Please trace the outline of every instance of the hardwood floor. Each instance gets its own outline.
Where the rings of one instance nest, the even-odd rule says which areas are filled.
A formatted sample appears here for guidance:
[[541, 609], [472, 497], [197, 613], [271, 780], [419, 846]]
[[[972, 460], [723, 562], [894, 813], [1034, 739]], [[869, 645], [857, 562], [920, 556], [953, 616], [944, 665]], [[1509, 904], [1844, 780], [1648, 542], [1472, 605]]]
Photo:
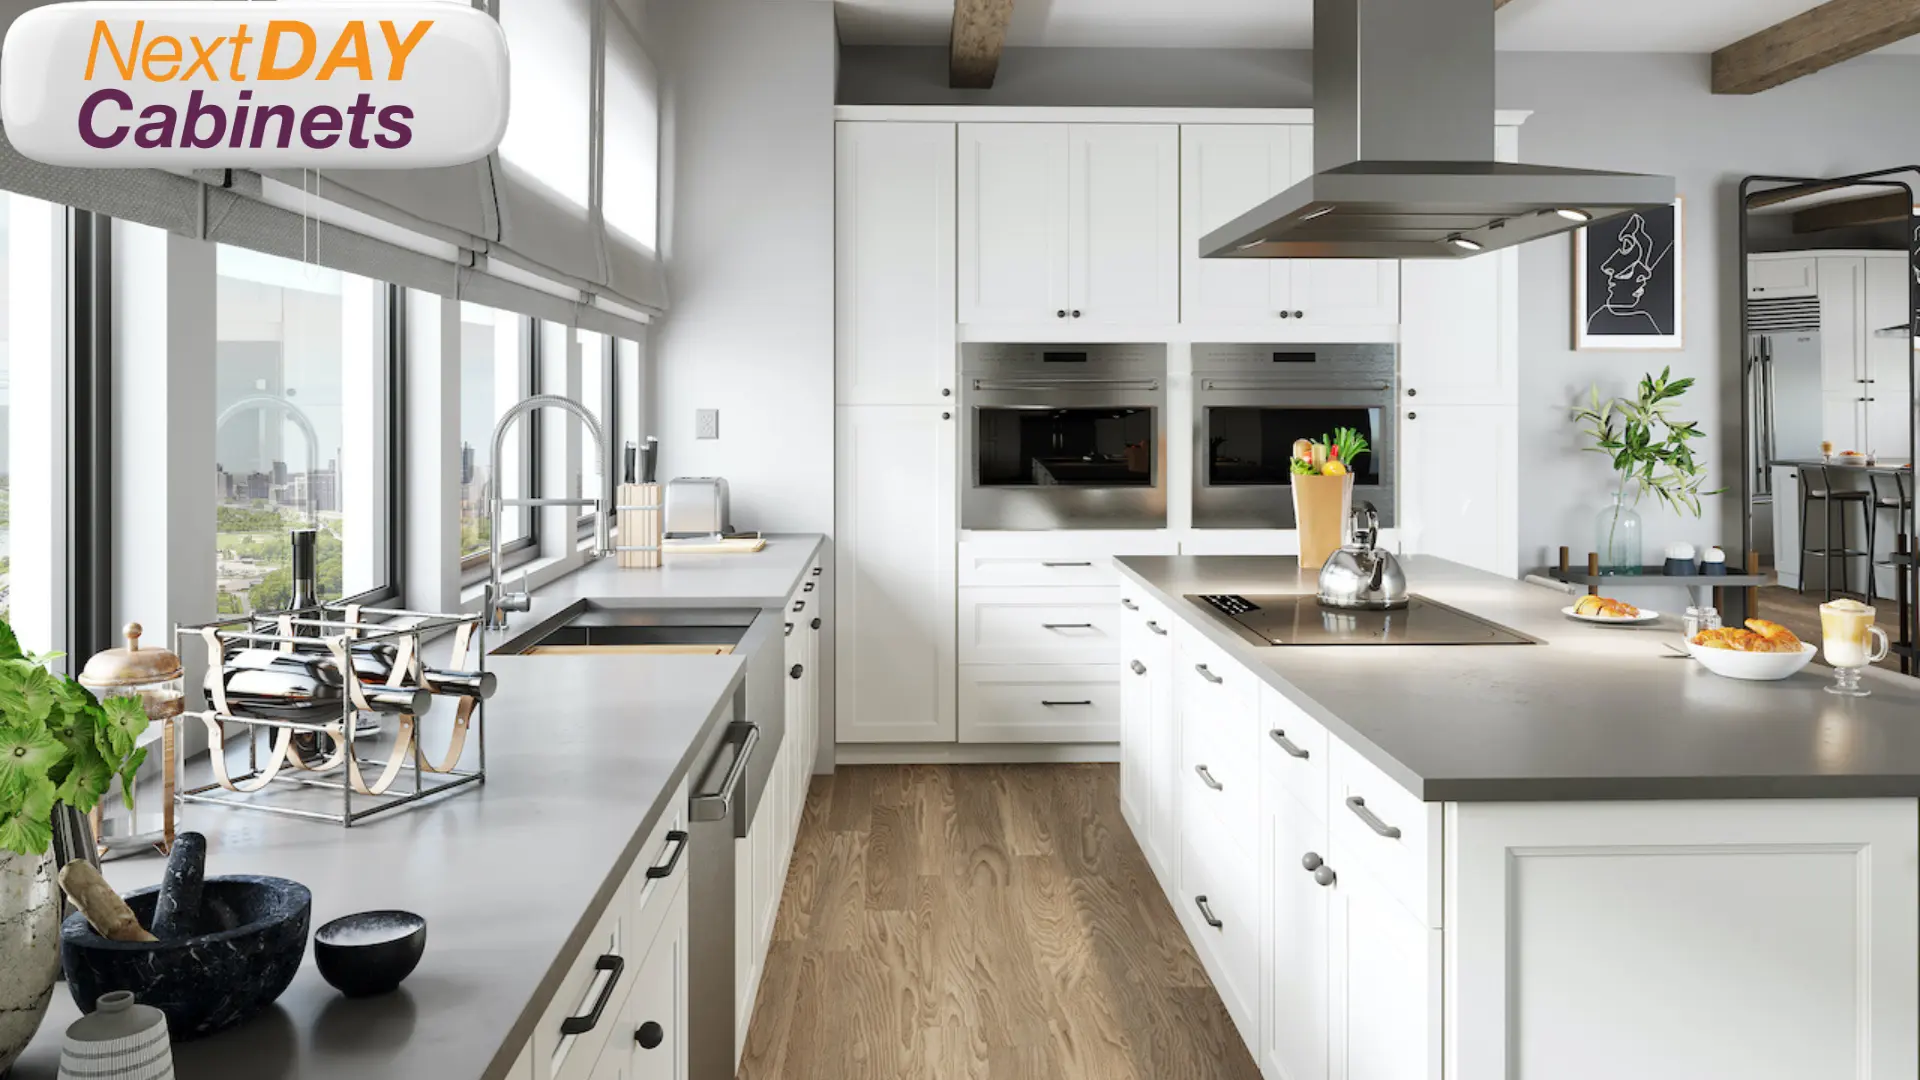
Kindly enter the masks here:
[[1092, 1080], [1257, 1080], [1259, 1074], [1119, 812], [1115, 765], [1013, 765], [1009, 766], [852, 766], [813, 780], [739, 1074], [740, 1080], [908, 1080], [1054, 1080], [1065, 1077]]

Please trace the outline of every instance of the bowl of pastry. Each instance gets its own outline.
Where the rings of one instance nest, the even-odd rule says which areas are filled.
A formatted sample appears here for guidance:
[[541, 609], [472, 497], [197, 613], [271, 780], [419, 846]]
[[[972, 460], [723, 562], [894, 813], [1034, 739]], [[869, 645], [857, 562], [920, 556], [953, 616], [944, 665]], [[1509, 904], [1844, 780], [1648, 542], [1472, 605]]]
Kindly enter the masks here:
[[1706, 669], [1724, 677], [1753, 681], [1775, 681], [1787, 678], [1803, 669], [1814, 657], [1818, 647], [1803, 642], [1783, 625], [1764, 619], [1748, 619], [1744, 627], [1728, 627], [1700, 631], [1688, 644], [1689, 651]]

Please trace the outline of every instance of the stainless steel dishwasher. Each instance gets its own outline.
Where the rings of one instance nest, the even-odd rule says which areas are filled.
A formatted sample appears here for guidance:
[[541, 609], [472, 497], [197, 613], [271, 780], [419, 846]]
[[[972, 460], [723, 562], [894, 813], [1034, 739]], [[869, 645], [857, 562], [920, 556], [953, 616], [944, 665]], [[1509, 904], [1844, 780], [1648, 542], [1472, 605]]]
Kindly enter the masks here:
[[734, 700], [733, 719], [711, 735], [697, 757], [689, 809], [689, 1028], [688, 1059], [690, 1080], [728, 1080], [735, 1074], [735, 909], [737, 889], [746, 885], [735, 881], [735, 844], [751, 830], [784, 732], [783, 649], [778, 612], [760, 612], [735, 651], [746, 656], [746, 672]]

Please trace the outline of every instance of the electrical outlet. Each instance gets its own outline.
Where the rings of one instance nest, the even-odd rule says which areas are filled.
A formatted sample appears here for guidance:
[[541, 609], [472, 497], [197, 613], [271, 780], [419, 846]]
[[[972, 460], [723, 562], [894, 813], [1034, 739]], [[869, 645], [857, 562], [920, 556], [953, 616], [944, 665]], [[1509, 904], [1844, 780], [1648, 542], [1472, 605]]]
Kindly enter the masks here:
[[696, 439], [717, 439], [719, 435], [718, 409], [697, 409], [696, 414]]

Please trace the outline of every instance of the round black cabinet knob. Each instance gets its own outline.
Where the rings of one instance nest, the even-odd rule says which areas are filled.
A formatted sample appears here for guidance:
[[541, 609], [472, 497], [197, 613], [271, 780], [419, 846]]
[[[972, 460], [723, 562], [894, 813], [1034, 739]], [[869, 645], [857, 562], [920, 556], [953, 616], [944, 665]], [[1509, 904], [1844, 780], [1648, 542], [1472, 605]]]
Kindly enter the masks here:
[[1409, 411], [1407, 414], [1407, 419], [1411, 421], [1417, 419], [1417, 412]]
[[822, 625], [822, 620], [817, 617], [812, 620], [810, 625], [813, 630], [819, 630]]
[[950, 397], [952, 394], [952, 390], [949, 388], [943, 388], [941, 392], [943, 397]]
[[1066, 318], [1067, 314], [1066, 310], [1062, 309], [1056, 312], [1058, 318]]
[[941, 418], [944, 420], [951, 420], [951, 413], [942, 411]]
[[803, 665], [795, 664], [790, 671], [790, 677], [797, 680], [803, 676]]
[[1408, 388], [1406, 393], [1409, 398], [1417, 396], [1417, 390], [1414, 388]]
[[1293, 313], [1293, 318], [1298, 319], [1303, 318], [1304, 316], [1303, 312], [1299, 310], [1295, 310]]
[[1292, 316], [1291, 312], [1283, 310], [1279, 312], [1279, 316], [1283, 319], [1290, 319]]
[[659, 1023], [650, 1021], [641, 1025], [635, 1032], [635, 1040], [642, 1048], [651, 1050], [660, 1046], [664, 1040], [664, 1029]]
[[1082, 315], [1081, 311], [1076, 309], [1072, 311], [1072, 317], [1077, 319], [1081, 317]]

